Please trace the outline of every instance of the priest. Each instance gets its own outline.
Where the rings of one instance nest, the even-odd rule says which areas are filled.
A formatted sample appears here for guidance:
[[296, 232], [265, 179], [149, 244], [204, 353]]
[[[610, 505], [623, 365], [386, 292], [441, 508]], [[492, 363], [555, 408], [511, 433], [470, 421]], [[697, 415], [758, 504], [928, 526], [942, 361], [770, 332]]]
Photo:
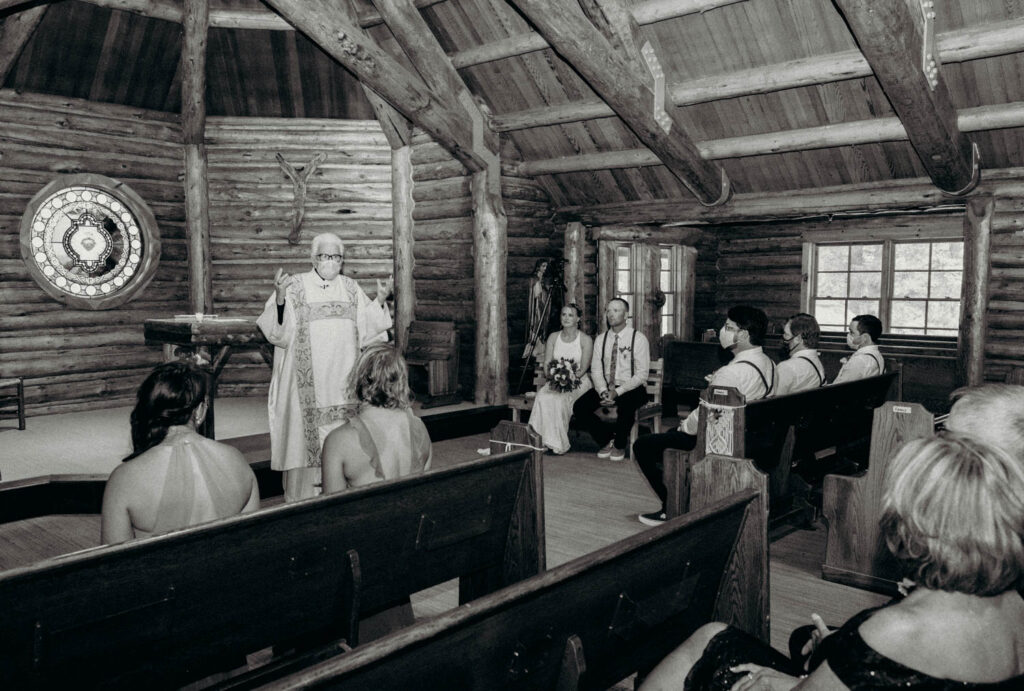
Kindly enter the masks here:
[[331, 430], [344, 422], [355, 402], [348, 388], [349, 375], [363, 347], [387, 339], [392, 320], [385, 301], [391, 291], [392, 281], [377, 280], [376, 300], [369, 299], [355, 280], [341, 274], [344, 255], [343, 242], [331, 232], [314, 236], [311, 247], [312, 271], [291, 276], [279, 268], [275, 277], [275, 288], [257, 322], [268, 341], [275, 346], [273, 369], [268, 401], [272, 469], [284, 471], [284, 501], [295, 501], [319, 495], [321, 488], [321, 451], [324, 438]]

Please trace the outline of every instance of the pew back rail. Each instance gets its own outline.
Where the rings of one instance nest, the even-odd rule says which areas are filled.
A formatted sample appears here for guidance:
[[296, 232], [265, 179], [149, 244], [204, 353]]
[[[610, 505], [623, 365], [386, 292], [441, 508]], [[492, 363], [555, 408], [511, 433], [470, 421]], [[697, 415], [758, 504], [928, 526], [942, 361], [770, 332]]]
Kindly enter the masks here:
[[305, 637], [321, 641], [342, 638], [357, 644], [359, 619], [392, 607], [412, 593], [460, 576], [460, 602], [465, 602], [538, 572], [536, 538], [526, 527], [535, 524], [535, 510], [520, 500], [522, 485], [532, 482], [533, 451], [525, 449], [329, 496], [268, 509], [152, 538], [87, 550], [0, 574], [0, 641], [0, 665], [11, 688], [172, 686], [186, 683], [234, 666], [240, 656], [272, 645]]

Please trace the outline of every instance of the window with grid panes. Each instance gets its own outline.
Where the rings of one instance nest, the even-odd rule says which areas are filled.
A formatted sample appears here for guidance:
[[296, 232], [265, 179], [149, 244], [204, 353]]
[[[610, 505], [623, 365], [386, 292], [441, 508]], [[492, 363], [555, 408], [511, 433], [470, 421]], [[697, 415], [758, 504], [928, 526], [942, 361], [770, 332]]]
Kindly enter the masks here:
[[840, 244], [817, 244], [815, 248], [814, 279], [812, 283], [811, 309], [824, 331], [845, 331], [853, 316], [867, 313], [879, 316], [887, 333], [904, 334], [956, 336], [959, 324], [964, 242], [952, 240], [932, 241], [887, 241]]
[[[680, 288], [678, 283], [681, 270], [678, 265], [680, 261], [678, 255], [682, 248], [674, 245], [659, 245], [659, 286], [665, 296], [665, 302], [660, 311], [661, 327], [661, 335], [675, 334], [679, 317], [677, 313], [678, 295]], [[615, 295], [629, 301], [631, 309], [627, 322], [631, 327], [633, 324], [633, 311], [636, 307], [636, 294], [634, 288], [636, 282], [633, 247], [629, 244], [620, 244], [615, 249]]]

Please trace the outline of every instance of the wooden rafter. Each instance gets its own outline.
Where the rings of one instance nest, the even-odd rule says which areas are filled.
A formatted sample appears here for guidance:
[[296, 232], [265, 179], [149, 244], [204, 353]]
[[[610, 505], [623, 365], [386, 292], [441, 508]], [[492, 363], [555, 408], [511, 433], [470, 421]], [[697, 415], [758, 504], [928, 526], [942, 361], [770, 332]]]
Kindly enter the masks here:
[[486, 153], [478, 151], [483, 157], [496, 156], [498, 149], [497, 135], [487, 126], [486, 117], [475, 101], [438, 41], [412, 0], [376, 0], [375, 5], [401, 47], [429, 87], [440, 98], [446, 99], [448, 108], [455, 112], [466, 111], [468, 117], [475, 123], [476, 135], [481, 140], [475, 144], [485, 147]]
[[47, 9], [48, 5], [39, 5], [9, 16], [0, 21], [0, 85], [4, 82], [6, 78], [25, 45], [34, 32]]
[[267, 0], [268, 4], [354, 74], [415, 124], [421, 127], [472, 171], [484, 169], [486, 163], [473, 149], [473, 135], [469, 119], [447, 107], [446, 103], [431, 91], [419, 76], [412, 73], [378, 45], [354, 20], [346, 3], [338, 3], [327, 0]]
[[[860, 51], [853, 49], [832, 53], [802, 58], [679, 82], [668, 86], [668, 95], [676, 106], [682, 106], [863, 77], [871, 74], [871, 67]], [[1014, 19], [941, 33], [937, 38], [940, 62], [946, 63], [987, 58], [1024, 51], [1024, 19]], [[492, 115], [492, 123], [496, 131], [505, 132], [614, 116], [614, 111], [599, 99], [588, 99], [557, 106], [550, 106]]]
[[[853, 121], [837, 124], [696, 142], [696, 146], [706, 160], [717, 160], [836, 147], [909, 140], [907, 133], [897, 116]], [[531, 176], [585, 171], [662, 165], [657, 156], [648, 149], [631, 149], [521, 162], [516, 167], [518, 174]], [[957, 121], [960, 131], [967, 132], [1024, 127], [1024, 102], [1011, 103], [965, 109], [958, 114]]]
[[905, 128], [910, 141], [929, 176], [940, 189], [950, 192], [963, 193], [977, 184], [977, 163], [970, 140], [960, 132], [956, 120], [956, 110], [941, 74], [936, 75], [936, 83], [930, 86], [922, 65], [923, 34], [919, 0], [902, 0], [881, 3], [874, 0], [834, 0], [876, 77]]
[[683, 128], [683, 124], [672, 108], [660, 113], [669, 119], [670, 130], [665, 131], [655, 110], [656, 97], [653, 76], [638, 72], [636, 57], [624, 57], [583, 13], [575, 2], [550, 3], [545, 0], [511, 0], [548, 41], [620, 117], [637, 136], [695, 196], [702, 204], [713, 205], [725, 202], [729, 195], [728, 178], [720, 167], [703, 159]]

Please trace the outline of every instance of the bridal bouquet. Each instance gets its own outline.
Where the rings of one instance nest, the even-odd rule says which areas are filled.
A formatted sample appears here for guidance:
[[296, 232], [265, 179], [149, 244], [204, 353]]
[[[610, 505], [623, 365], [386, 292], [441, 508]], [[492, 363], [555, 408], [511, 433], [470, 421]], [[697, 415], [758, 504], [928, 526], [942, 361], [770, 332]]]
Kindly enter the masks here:
[[577, 372], [577, 364], [574, 359], [564, 358], [560, 358], [551, 360], [548, 364], [546, 373], [550, 386], [557, 391], [562, 393], [572, 391], [580, 387], [581, 383], [581, 379]]

